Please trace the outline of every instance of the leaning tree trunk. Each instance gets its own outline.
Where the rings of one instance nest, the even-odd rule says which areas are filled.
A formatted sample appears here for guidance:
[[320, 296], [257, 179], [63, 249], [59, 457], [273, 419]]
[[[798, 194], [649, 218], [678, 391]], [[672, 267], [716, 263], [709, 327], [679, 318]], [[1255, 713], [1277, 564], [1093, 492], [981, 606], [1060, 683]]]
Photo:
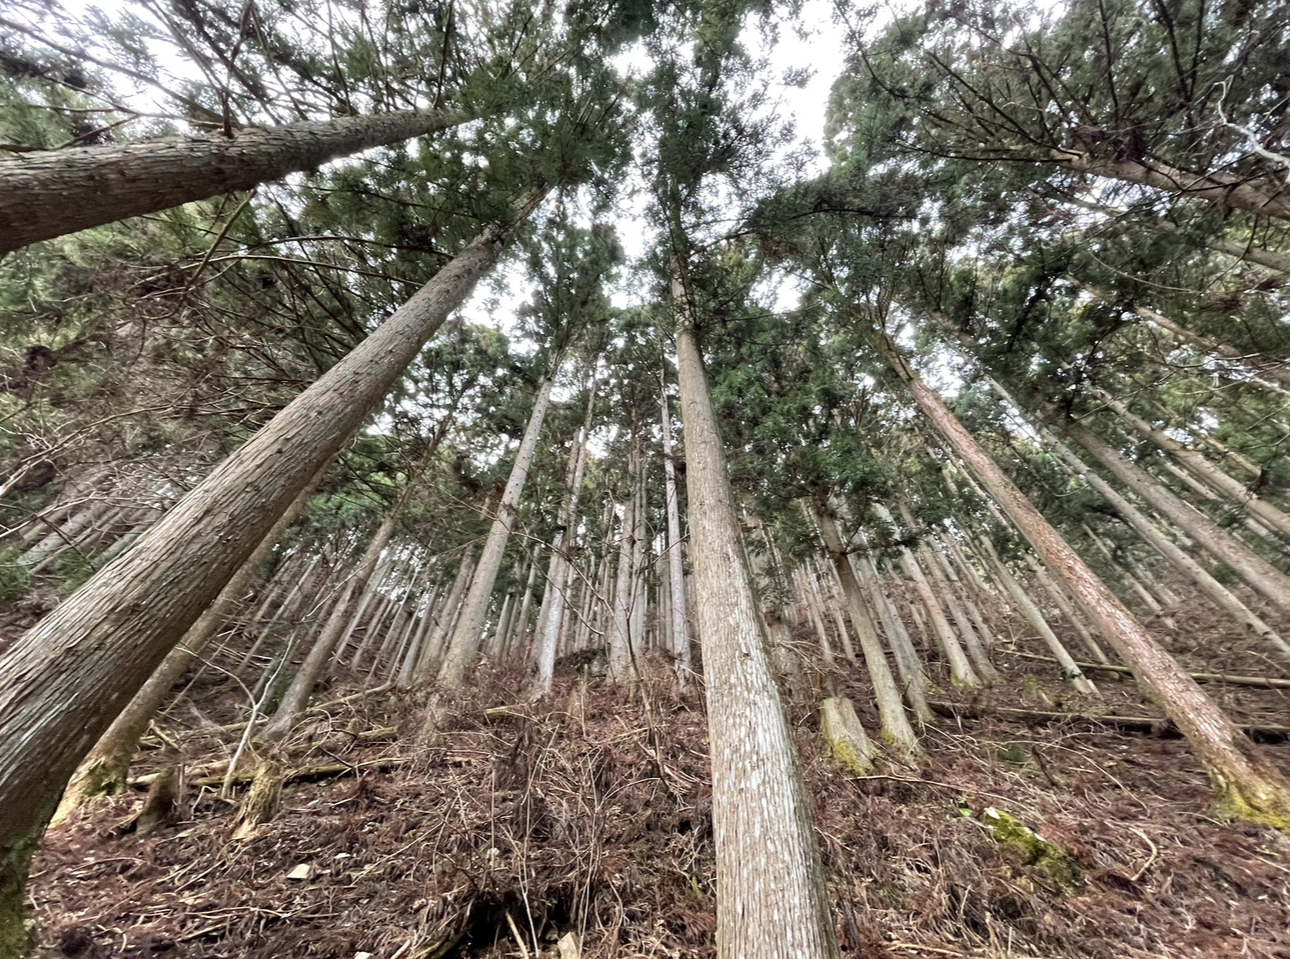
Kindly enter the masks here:
[[[913, 586], [930, 619], [931, 627], [949, 667], [952, 685], [961, 688], [978, 689], [983, 685], [969, 661], [966, 653], [917, 560], [910, 549], [902, 544], [900, 550], [902, 567]], [[875, 502], [874, 509], [882, 520], [895, 528], [894, 518], [884, 505]]]
[[860, 585], [851, 566], [835, 521], [827, 507], [817, 503], [815, 516], [825, 547], [836, 570], [874, 690], [874, 694], [880, 717], [882, 739], [904, 759], [918, 758], [922, 753], [917, 736], [905, 713], [900, 690], [891, 671], [884, 652], [865, 607]]
[[456, 626], [453, 632], [437, 683], [446, 688], [457, 688], [461, 686], [478, 652], [489, 603], [510, 534], [516, 524], [519, 504], [549, 404], [554, 381], [554, 372], [542, 381], [534, 402], [534, 406], [498, 508], [498, 514], [492, 525]]
[[[1228, 566], [1254, 590], [1283, 610], [1290, 611], [1290, 577], [1240, 543], [1230, 532], [1186, 503], [1081, 424], [1062, 417], [1052, 406], [1035, 398], [1035, 409], [1047, 423], [1082, 447], [1110, 473], [1214, 557]], [[992, 384], [1003, 395], [1002, 387]]]
[[910, 389], [923, 412], [968, 466], [1089, 614], [1147, 692], [1186, 737], [1209, 774], [1223, 811], [1236, 817], [1290, 831], [1290, 781], [1257, 756], [1252, 744], [1190, 676], [1178, 665], [1105, 586], [912, 369], [883, 330], [875, 330], [871, 338], [880, 354]]
[[1285, 186], [1269, 176], [1252, 180], [1228, 172], [1192, 173], [1154, 159], [1148, 163], [1136, 160], [1111, 160], [1096, 158], [1083, 151], [1067, 148], [1052, 150], [1050, 159], [1063, 168], [1076, 172], [1148, 186], [1189, 199], [1203, 200], [1227, 209], [1238, 209], [1279, 219], [1290, 220], [1290, 193]]
[[687, 471], [688, 515], [696, 580], [696, 604], [704, 661], [712, 769], [712, 813], [717, 865], [717, 950], [719, 959], [836, 959], [839, 955], [806, 791], [768, 656], [766, 627], [760, 617], [741, 538], [722, 444], [691, 320], [694, 311], [678, 275], [673, 279], [673, 297], [683, 324], [676, 337]]
[[294, 172], [313, 170], [327, 161], [375, 147], [433, 133], [463, 121], [466, 117], [431, 110], [293, 123], [271, 128], [248, 128], [228, 134], [165, 138], [116, 146], [78, 148], [25, 154], [0, 162], [0, 256], [29, 244], [126, 218], [157, 212], [178, 205], [252, 187]]
[[178, 680], [222, 625], [287, 529], [304, 507], [326, 470], [325, 465], [294, 500], [208, 609], [197, 619], [95, 745], [75, 772], [64, 793], [53, 821], [59, 822], [87, 800], [100, 795], [117, 795], [125, 790], [129, 767], [148, 724]]
[[[0, 663], [0, 943], [5, 949], [23, 935], [21, 890], [31, 854], [69, 776], [92, 745], [202, 611], [206, 609], [309, 480], [357, 430], [448, 315], [495, 265], [513, 229], [509, 223], [491, 225], [402, 307], [216, 469], [125, 553], [103, 568], [62, 605], [12, 645]], [[545, 191], [531, 191], [516, 205], [516, 220], [523, 220], [541, 201]]]
[[1223, 610], [1275, 648], [1284, 661], [1290, 662], [1290, 645], [1269, 625], [1254, 613], [1195, 560], [1179, 547], [1146, 516], [1091, 469], [1048, 430], [1044, 429], [1042, 434], [1062, 461], [1078, 476], [1084, 479], [1096, 492], [1100, 493], [1138, 534], [1179, 570], [1192, 579], [1196, 586]]
[[1137, 415], [1123, 403], [1101, 389], [1093, 388], [1090, 392], [1104, 403], [1144, 438], [1154, 444], [1205, 484], [1256, 519], [1285, 537], [1290, 538], [1290, 516], [1258, 496], [1241, 483], [1213, 464], [1200, 453], [1185, 446]]

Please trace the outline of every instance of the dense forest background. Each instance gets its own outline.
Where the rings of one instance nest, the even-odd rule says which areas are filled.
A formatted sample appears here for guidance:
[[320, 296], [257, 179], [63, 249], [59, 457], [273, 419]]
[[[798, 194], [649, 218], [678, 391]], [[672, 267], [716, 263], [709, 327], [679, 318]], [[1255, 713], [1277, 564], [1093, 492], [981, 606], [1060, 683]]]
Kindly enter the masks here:
[[[98, 7], [2, 0], [0, 25], [0, 956], [391, 956], [1049, 957], [1290, 956], [1290, 457], [1290, 29], [1283, 7], [1240, 0], [1071, 0], [1063, 4], [798, 5], [758, 0], [513, 3], [496, 0], [136, 0]], [[822, 80], [831, 84], [823, 130], [805, 121]]]

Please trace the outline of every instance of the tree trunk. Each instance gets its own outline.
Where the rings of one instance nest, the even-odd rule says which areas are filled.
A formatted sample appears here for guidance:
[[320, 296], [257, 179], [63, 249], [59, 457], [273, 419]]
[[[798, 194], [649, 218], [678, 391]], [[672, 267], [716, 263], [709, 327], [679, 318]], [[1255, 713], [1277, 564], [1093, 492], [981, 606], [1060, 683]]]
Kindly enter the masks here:
[[1144, 438], [1150, 441], [1208, 486], [1284, 537], [1290, 538], [1290, 516], [1259, 497], [1246, 487], [1210, 462], [1199, 452], [1189, 449], [1137, 415], [1124, 404], [1101, 389], [1092, 388], [1091, 393], [1108, 406]]
[[1145, 690], [1186, 737], [1209, 774], [1224, 813], [1290, 831], [1290, 784], [1277, 770], [1259, 758], [1252, 743], [1148, 633], [1084, 563], [908, 365], [886, 333], [878, 329], [873, 337], [876, 348], [910, 389], [923, 412], [973, 472], [1093, 619]]
[[664, 391], [661, 403], [661, 423], [664, 466], [667, 533], [668, 567], [671, 626], [671, 651], [674, 661], [679, 685], [683, 688], [689, 685], [692, 666], [687, 616], [678, 493], [673, 452], [673, 432], [667, 395]]
[[303, 509], [326, 470], [325, 465], [294, 500], [208, 609], [194, 623], [139, 690], [81, 763], [69, 783], [53, 819], [56, 825], [85, 801], [99, 795], [117, 795], [125, 790], [129, 767], [148, 724], [178, 680], [229, 616], [287, 529]]
[[876, 568], [868, 556], [863, 556], [851, 566], [854, 575], [858, 570], [858, 577], [882, 626], [900, 674], [903, 698], [919, 723], [928, 724], [935, 718], [927, 699], [927, 680], [922, 663], [910, 637], [894, 605], [884, 593]]
[[468, 554], [462, 557], [447, 598], [435, 611], [436, 621], [413, 673], [413, 682], [433, 682], [439, 672], [443, 659], [444, 648], [455, 624], [460, 608], [462, 598], [471, 581], [474, 568], [474, 558]]
[[[902, 545], [900, 549], [902, 567], [912, 583], [930, 619], [932, 630], [949, 666], [952, 686], [975, 689], [982, 687], [982, 683], [969, 662], [966, 654], [947, 618], [944, 611], [911, 550]], [[874, 508], [882, 520], [895, 528], [894, 518], [884, 505], [875, 503]]]
[[541, 382], [534, 401], [534, 406], [498, 508], [498, 514], [492, 525], [450, 642], [437, 682], [445, 688], [460, 688], [478, 653], [489, 604], [509, 537], [517, 522], [518, 508], [550, 401], [554, 380], [554, 371]]
[[766, 628], [759, 615], [742, 542], [723, 450], [700, 355], [691, 325], [692, 307], [675, 264], [672, 297], [683, 322], [676, 339], [687, 470], [688, 517], [696, 582], [699, 635], [703, 650], [713, 780], [712, 813], [717, 866], [717, 952], [719, 959], [837, 959], [839, 954], [806, 791], [768, 656]]
[[429, 464], [445, 430], [438, 430], [435, 440], [406, 479], [404, 486], [366, 548], [340, 598], [333, 607], [305, 659], [298, 668], [271, 721], [258, 735], [265, 743], [274, 743], [283, 739], [293, 729], [305, 712], [309, 699], [327, 667], [333, 652], [343, 637], [345, 630], [378, 565], [380, 559], [390, 542], [422, 472]]
[[922, 752], [916, 734], [905, 713], [900, 691], [886, 659], [883, 649], [866, 611], [859, 583], [851, 566], [835, 521], [828, 509], [817, 504], [816, 517], [824, 544], [836, 569], [874, 689], [875, 700], [880, 714], [882, 738], [904, 759], [917, 758]]
[[571, 569], [574, 543], [577, 533], [579, 496], [588, 456], [586, 445], [594, 408], [594, 394], [590, 394], [587, 416], [570, 452], [570, 462], [566, 480], [567, 491], [561, 511], [561, 526], [553, 551], [548, 573], [548, 580], [551, 584], [551, 598], [536, 646], [536, 674], [533, 691], [535, 699], [551, 694], [555, 662], [561, 629], [568, 603], [569, 575]]
[[1114, 476], [1217, 559], [1227, 565], [1253, 589], [1284, 611], [1290, 611], [1290, 578], [1253, 552], [1210, 518], [1198, 512], [1078, 422], [1064, 419], [1050, 404], [1036, 404], [1044, 420], [1082, 447]]
[[1187, 199], [1198, 199], [1231, 209], [1238, 209], [1279, 219], [1290, 219], [1290, 196], [1284, 185], [1270, 178], [1250, 181], [1240, 176], [1220, 171], [1207, 174], [1192, 173], [1153, 159], [1149, 164], [1134, 160], [1098, 160], [1080, 150], [1053, 149], [1051, 159], [1065, 169], [1152, 187], [1175, 194]]
[[1290, 661], [1290, 645], [1276, 633], [1274, 629], [1252, 612], [1234, 595], [1198, 563], [1177, 546], [1142, 513], [1095, 473], [1067, 447], [1045, 429], [1043, 435], [1057, 454], [1075, 474], [1081, 477], [1096, 491], [1101, 494], [1142, 538], [1185, 574], [1217, 605], [1275, 648], [1284, 660]]
[[[353, 435], [433, 333], [496, 263], [511, 232], [510, 225], [492, 225], [377, 329], [225, 461], [126, 552], [98, 572], [68, 600], [11, 646], [0, 663], [0, 873], [0, 890], [20, 889], [29, 855], [62, 790], [80, 760], [196, 618], [205, 610], [311, 478]], [[0, 901], [1, 926], [19, 921], [20, 901]], [[515, 207], [521, 221], [545, 195], [533, 190]]]
[[[634, 676], [635, 662], [632, 638], [630, 634], [632, 589], [634, 577], [633, 567], [636, 500], [633, 481], [633, 494], [625, 503], [620, 529], [619, 556], [615, 584], [611, 626], [607, 652], [610, 681], [621, 684], [629, 682]], [[634, 476], [639, 467], [635, 444], [629, 458], [629, 472]]]
[[252, 187], [294, 172], [312, 170], [330, 160], [378, 146], [438, 132], [466, 118], [437, 111], [405, 111], [379, 115], [293, 123], [271, 128], [248, 128], [226, 135], [171, 137], [116, 146], [74, 148], [25, 154], [0, 162], [0, 256], [28, 244], [130, 217], [153, 213], [186, 203]]

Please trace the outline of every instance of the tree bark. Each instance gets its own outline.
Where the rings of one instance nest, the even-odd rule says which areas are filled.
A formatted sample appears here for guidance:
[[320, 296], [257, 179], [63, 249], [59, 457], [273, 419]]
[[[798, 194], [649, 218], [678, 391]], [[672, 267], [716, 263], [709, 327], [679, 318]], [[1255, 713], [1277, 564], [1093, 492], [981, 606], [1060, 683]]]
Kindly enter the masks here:
[[1036, 400], [1035, 409], [1047, 423], [1082, 447], [1115, 477], [1217, 559], [1227, 565], [1254, 590], [1284, 611], [1290, 611], [1290, 577], [1254, 553], [1213, 520], [1194, 509], [1127, 459], [1081, 424], [1064, 418], [1049, 404]]
[[367, 546], [341, 596], [333, 607], [305, 659], [297, 669], [270, 722], [258, 735], [265, 743], [274, 743], [283, 739], [293, 729], [305, 712], [309, 699], [327, 667], [333, 652], [343, 637], [345, 630], [378, 565], [379, 560], [392, 539], [422, 472], [430, 462], [445, 430], [436, 432], [436, 439], [407, 478], [403, 488]]
[[1092, 388], [1091, 393], [1104, 403], [1144, 438], [1154, 444], [1205, 484], [1256, 519], [1290, 539], [1290, 516], [1258, 496], [1245, 486], [1211, 463], [1201, 454], [1191, 449], [1154, 427], [1116, 398], [1099, 388]]
[[[912, 583], [930, 619], [932, 630], [950, 668], [951, 684], [957, 687], [974, 689], [982, 687], [982, 682], [970, 664], [966, 654], [947, 618], [945, 613], [912, 551], [902, 545], [900, 549], [902, 567]], [[895, 529], [895, 522], [890, 512], [882, 504], [874, 504], [875, 510], [882, 519]]]
[[1274, 629], [1252, 612], [1233, 594], [1171, 540], [1147, 517], [1093, 471], [1046, 428], [1042, 433], [1059, 457], [1078, 476], [1084, 479], [1096, 492], [1100, 493], [1141, 537], [1191, 580], [1223, 610], [1248, 627], [1258, 636], [1276, 648], [1283, 659], [1290, 662], [1290, 645], [1276, 633]]
[[713, 780], [713, 823], [717, 865], [717, 952], [719, 959], [837, 959], [839, 955], [808, 799], [768, 655], [766, 627], [759, 614], [741, 538], [722, 445], [701, 358], [692, 328], [692, 307], [675, 264], [672, 295], [682, 322], [676, 340], [687, 469], [688, 518], [695, 571], [700, 643], [703, 647]]
[[1180, 729], [1207, 770], [1218, 797], [1220, 808], [1227, 814], [1290, 832], [1290, 782], [1256, 754], [1255, 748], [1209, 696], [1192, 680], [1101, 582], [911, 368], [883, 330], [875, 330], [872, 339], [876, 348], [910, 389], [920, 408], [1054, 571], [1065, 583], [1132, 671], [1146, 693]]
[[[433, 333], [498, 260], [513, 225], [491, 225], [408, 302], [224, 462], [125, 553], [97, 573], [68, 600], [11, 646], [0, 664], [0, 872], [25, 873], [29, 855], [69, 776], [89, 749], [196, 618], [206, 609], [310, 479], [354, 434]], [[520, 221], [543, 199], [544, 191], [532, 191], [515, 207]], [[21, 912], [20, 904], [0, 903], [6, 923]], [[0, 888], [14, 888], [2, 876]]]
[[294, 123], [272, 128], [248, 128], [226, 135], [171, 137], [116, 146], [75, 148], [26, 154], [0, 161], [0, 256], [34, 242], [254, 186], [295, 172], [310, 170], [339, 157], [437, 132], [466, 119], [438, 111], [405, 111], [378, 115]]
[[1084, 152], [1068, 149], [1054, 149], [1051, 158], [1057, 165], [1072, 171], [1148, 186], [1179, 195], [1187, 199], [1199, 199], [1232, 209], [1238, 209], [1280, 219], [1290, 219], [1290, 196], [1283, 185], [1269, 178], [1251, 180], [1223, 172], [1200, 174], [1180, 169], [1160, 161], [1112, 160], [1097, 159]]
[[567, 492], [561, 511], [561, 527], [553, 551], [548, 573], [552, 591], [542, 630], [537, 640], [536, 673], [533, 692], [536, 699], [551, 694], [555, 662], [561, 629], [568, 603], [569, 575], [572, 563], [574, 542], [577, 534], [578, 510], [581, 486], [587, 461], [586, 445], [594, 408], [594, 392], [589, 397], [587, 415], [582, 428], [575, 440], [570, 455], [569, 471], [566, 478]]
[[679, 686], [683, 689], [689, 685], [692, 667], [685, 588], [678, 492], [673, 451], [673, 432], [667, 395], [664, 391], [661, 402], [662, 449], [664, 461], [670, 613], [671, 619], [671, 649]]
[[98, 795], [117, 795], [125, 790], [130, 764], [138, 748], [139, 739], [177, 681], [227, 619], [287, 529], [306, 505], [326, 470], [325, 465], [294, 500], [208, 609], [197, 619], [95, 745], [78, 768], [69, 783], [53, 819], [54, 824], [64, 819], [83, 802]]

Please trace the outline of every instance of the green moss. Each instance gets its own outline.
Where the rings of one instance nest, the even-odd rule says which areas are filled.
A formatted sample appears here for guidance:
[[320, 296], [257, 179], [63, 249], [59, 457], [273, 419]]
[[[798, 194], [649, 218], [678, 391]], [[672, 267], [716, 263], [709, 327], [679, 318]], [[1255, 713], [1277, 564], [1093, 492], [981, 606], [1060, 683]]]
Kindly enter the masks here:
[[1254, 796], [1248, 796], [1241, 790], [1228, 783], [1224, 783], [1217, 793], [1215, 809], [1219, 816], [1273, 828], [1290, 835], [1290, 810], [1284, 797], [1274, 790], [1255, 790]]
[[871, 746], [849, 700], [844, 697], [835, 697], [824, 700], [821, 705], [821, 723], [820, 732], [827, 755], [833, 762], [844, 770], [859, 775], [864, 775], [872, 769]]
[[993, 807], [988, 807], [982, 812], [981, 820], [994, 839], [1003, 847], [1021, 859], [1024, 864], [1040, 870], [1054, 882], [1063, 891], [1069, 893], [1076, 892], [1082, 883], [1077, 864], [1068, 852], [1040, 836], [1018, 819]]

